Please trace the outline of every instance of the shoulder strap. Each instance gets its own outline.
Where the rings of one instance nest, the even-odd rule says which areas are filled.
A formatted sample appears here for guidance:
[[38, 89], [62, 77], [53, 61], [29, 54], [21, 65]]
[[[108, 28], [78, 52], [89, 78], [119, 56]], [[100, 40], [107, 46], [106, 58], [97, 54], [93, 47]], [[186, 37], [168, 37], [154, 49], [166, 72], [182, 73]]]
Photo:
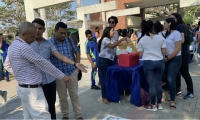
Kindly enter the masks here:
[[73, 46], [72, 43], [71, 39], [68, 37], [67, 38], [70, 44], [72, 49], [72, 54], [74, 62], [75, 60], [75, 51]]

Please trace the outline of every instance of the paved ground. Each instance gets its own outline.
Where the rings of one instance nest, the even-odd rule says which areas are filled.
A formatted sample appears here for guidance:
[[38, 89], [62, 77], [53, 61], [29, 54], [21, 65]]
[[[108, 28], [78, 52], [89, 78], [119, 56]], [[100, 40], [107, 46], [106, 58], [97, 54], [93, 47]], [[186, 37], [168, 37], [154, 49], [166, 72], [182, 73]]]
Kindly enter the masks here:
[[[200, 119], [200, 70], [199, 72], [200, 67], [199, 67], [194, 63], [190, 64], [190, 69], [191, 75], [193, 79], [195, 93], [195, 97], [194, 98], [189, 100], [185, 100], [181, 97], [177, 97], [177, 109], [175, 110], [170, 110], [169, 103], [167, 102], [163, 102], [164, 108], [163, 110], [160, 110], [156, 112], [147, 111], [142, 108], [144, 107], [137, 107], [132, 104], [129, 102], [130, 98], [130, 95], [124, 96], [121, 95], [121, 103], [113, 103], [113, 101], [110, 105], [106, 105], [102, 103], [100, 90], [91, 90], [90, 87], [90, 72], [91, 68], [89, 63], [86, 61], [82, 61], [87, 67], [88, 65], [88, 69], [89, 73], [83, 74], [83, 78], [79, 83], [79, 95], [83, 113], [83, 118], [88, 119], [102, 119], [108, 114], [130, 119]], [[0, 82], [0, 89], [3, 90], [7, 90], [8, 92], [8, 100], [7, 104], [0, 104], [0, 119], [21, 119], [23, 118], [22, 113], [22, 109], [20, 100], [17, 95], [16, 92], [16, 88], [17, 82], [13, 78], [13, 80], [9, 82], [3, 81]], [[56, 104], [57, 118], [61, 120], [61, 115], [59, 106], [58, 97], [57, 96]], [[75, 118], [73, 112], [72, 107], [70, 102], [70, 114], [69, 119], [74, 119]], [[184, 80], [182, 80], [182, 92], [185, 96], [186, 92], [186, 88]], [[168, 96], [168, 92], [165, 92], [166, 96]], [[4, 102], [3, 101], [0, 97], [0, 102]]]

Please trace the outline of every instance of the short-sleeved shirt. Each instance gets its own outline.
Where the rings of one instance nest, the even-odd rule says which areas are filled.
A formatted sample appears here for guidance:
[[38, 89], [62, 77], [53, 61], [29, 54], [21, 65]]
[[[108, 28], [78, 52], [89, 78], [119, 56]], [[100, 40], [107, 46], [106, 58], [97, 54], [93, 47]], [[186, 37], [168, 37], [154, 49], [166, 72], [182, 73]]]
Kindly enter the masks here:
[[[171, 34], [167, 36], [166, 41], [167, 51], [166, 55], [170, 55], [175, 49], [175, 42], [183, 40], [182, 39], [182, 37], [179, 31], [175, 30], [171, 33]], [[177, 56], [181, 55], [181, 51], [179, 51], [177, 55], [175, 56]]]
[[154, 61], [161, 60], [163, 59], [163, 55], [161, 49], [162, 48], [166, 48], [166, 45], [165, 38], [160, 35], [155, 35], [151, 37], [146, 35], [144, 36], [140, 39], [140, 40], [138, 44], [138, 52], [143, 52], [143, 56], [142, 59], [145, 60], [150, 60]]
[[109, 59], [113, 61], [115, 56], [115, 52], [114, 48], [112, 49], [107, 47], [107, 44], [111, 43], [112, 45], [112, 42], [109, 38], [105, 37], [102, 41], [101, 45], [101, 49], [99, 55], [99, 57], [105, 58]]
[[87, 39], [85, 44], [86, 50], [86, 54], [89, 54], [93, 62], [97, 62], [98, 60], [99, 55], [98, 51], [98, 47], [96, 39], [92, 40], [94, 41], [88, 40]]
[[[52, 43], [49, 41], [43, 38], [42, 42], [41, 42], [39, 45], [37, 41], [35, 41], [30, 45], [34, 50], [35, 52], [44, 58], [49, 61], [50, 60], [50, 56], [51, 56], [53, 52], [57, 50], [53, 44], [54, 43]], [[55, 79], [54, 77], [46, 73], [41, 70], [40, 71], [41, 75], [42, 73], [42, 78], [43, 84], [48, 84], [54, 81]]]
[[112, 39], [111, 37], [111, 41], [114, 42], [118, 41], [119, 37], [119, 35], [117, 31], [115, 29], [114, 31], [114, 35]]
[[[182, 48], [181, 53], [184, 54], [188, 54], [189, 52], [189, 47], [190, 45], [184, 42], [182, 45]], [[179, 24], [176, 26], [176, 30], [180, 32], [180, 33], [184, 33], [184, 25], [183, 24]]]
[[[62, 42], [63, 43], [58, 43], [53, 36], [51, 39], [50, 37], [50, 40], [55, 46], [58, 51], [63, 55], [67, 57], [71, 60], [74, 61], [73, 59], [72, 52], [72, 47], [68, 39], [67, 40], [67, 36]], [[59, 60], [59, 59], [52, 55], [50, 58], [51, 63], [57, 68], [62, 71], [62, 72], [68, 76], [71, 76], [74, 72], [76, 69], [76, 67], [70, 64], [65, 63]], [[72, 39], [71, 41], [75, 52], [79, 52], [79, 50], [77, 46], [76, 45]]]

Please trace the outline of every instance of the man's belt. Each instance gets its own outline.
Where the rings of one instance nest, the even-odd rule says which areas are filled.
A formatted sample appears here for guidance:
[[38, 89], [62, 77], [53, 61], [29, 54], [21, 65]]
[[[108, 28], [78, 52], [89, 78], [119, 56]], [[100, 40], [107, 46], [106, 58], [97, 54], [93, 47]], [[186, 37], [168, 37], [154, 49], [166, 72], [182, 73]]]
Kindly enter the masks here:
[[29, 85], [25, 84], [21, 85], [19, 84], [20, 87], [29, 88], [37, 88], [42, 86], [42, 84]]

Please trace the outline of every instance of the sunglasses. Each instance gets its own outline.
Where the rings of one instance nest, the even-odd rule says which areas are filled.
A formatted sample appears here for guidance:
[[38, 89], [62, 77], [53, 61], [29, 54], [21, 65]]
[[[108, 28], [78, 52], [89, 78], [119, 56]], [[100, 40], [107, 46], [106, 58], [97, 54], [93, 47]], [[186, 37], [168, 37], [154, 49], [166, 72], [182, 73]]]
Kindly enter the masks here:
[[115, 22], [113, 21], [109, 21], [110, 24], [115, 24]]

